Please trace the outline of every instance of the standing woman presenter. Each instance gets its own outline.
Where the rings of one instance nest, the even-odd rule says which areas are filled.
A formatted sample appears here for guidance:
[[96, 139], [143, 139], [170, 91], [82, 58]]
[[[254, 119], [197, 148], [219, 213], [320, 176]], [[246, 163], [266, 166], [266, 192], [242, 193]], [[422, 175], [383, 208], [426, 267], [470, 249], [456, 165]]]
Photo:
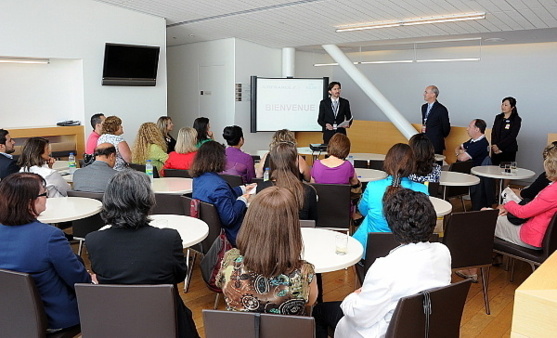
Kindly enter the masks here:
[[521, 127], [522, 118], [518, 115], [516, 107], [516, 99], [512, 97], [505, 97], [502, 101], [500, 114], [496, 115], [491, 134], [491, 157], [493, 165], [498, 165], [502, 162], [508, 162], [515, 161], [518, 148], [517, 137]]

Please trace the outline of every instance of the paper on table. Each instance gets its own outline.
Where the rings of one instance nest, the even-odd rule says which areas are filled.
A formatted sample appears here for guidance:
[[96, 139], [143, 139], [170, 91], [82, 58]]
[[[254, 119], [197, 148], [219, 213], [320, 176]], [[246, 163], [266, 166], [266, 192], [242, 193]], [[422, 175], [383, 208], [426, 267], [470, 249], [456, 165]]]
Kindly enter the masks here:
[[342, 127], [344, 128], [349, 126], [351, 121], [353, 120], [353, 117], [348, 120], [343, 121], [343, 122], [338, 125], [337, 124], [337, 128]]

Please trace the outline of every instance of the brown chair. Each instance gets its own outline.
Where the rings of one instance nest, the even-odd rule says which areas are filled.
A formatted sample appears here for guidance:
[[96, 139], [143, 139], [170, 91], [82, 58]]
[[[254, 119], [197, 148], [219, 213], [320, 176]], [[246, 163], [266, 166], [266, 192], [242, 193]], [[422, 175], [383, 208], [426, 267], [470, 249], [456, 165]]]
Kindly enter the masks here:
[[137, 285], [85, 284], [79, 283], [75, 285], [82, 328], [83, 337], [177, 337], [177, 330], [176, 291], [172, 284], [152, 285]]
[[[128, 165], [131, 169], [145, 173], [146, 171], [146, 165], [144, 164], [129, 163]], [[158, 178], [160, 177], [156, 166], [153, 166], [153, 178]]]
[[213, 310], [203, 310], [203, 319], [206, 338], [219, 338], [223, 337], [234, 338], [252, 338], [306, 337], [308, 338], [315, 337], [315, 321], [313, 317], [244, 312], [223, 311]]
[[372, 169], [379, 170], [383, 170], [383, 167], [384, 161], [380, 160], [370, 160], [369, 163], [369, 168]]
[[[470, 187], [452, 187], [446, 186], [448, 187], [444, 187], [444, 198], [447, 200], [451, 198], [459, 197], [461, 201], [464, 212], [466, 209], [463, 197], [469, 194]], [[448, 171], [470, 174], [471, 169], [474, 165], [472, 160], [462, 162], [458, 161], [451, 164], [449, 167]]]
[[189, 170], [171, 169], [164, 169], [164, 176], [167, 177], [175, 177], [192, 178], [192, 177]]
[[401, 298], [398, 302], [386, 332], [385, 338], [397, 338], [402, 337], [407, 338], [438, 337], [459, 337], [460, 329], [460, 324], [464, 306], [470, 286], [471, 280], [464, 280], [447, 286], [426, 290], [414, 295]]
[[523, 247], [506, 241], [499, 238], [495, 238], [494, 245], [494, 252], [501, 254], [510, 258], [511, 260], [511, 273], [510, 277], [512, 282], [514, 273], [514, 260], [517, 259], [525, 262], [531, 265], [533, 271], [547, 259], [551, 254], [557, 250], [557, 213], [552, 217], [545, 234], [542, 243], [542, 250], [535, 250]]
[[[186, 215], [186, 206], [185, 202], [181, 197], [181, 195], [159, 193], [155, 193], [155, 197], [156, 203], [152, 210], [151, 209], [151, 214], [167, 214]], [[189, 203], [188, 206], [189, 209]]]
[[51, 334], [47, 335], [47, 320], [42, 301], [33, 279], [30, 274], [0, 269], [0, 336], [5, 337], [73, 337], [81, 332], [79, 326], [74, 327]]
[[482, 285], [486, 314], [490, 314], [488, 293], [489, 271], [492, 263], [495, 228], [499, 211], [497, 210], [486, 210], [482, 211], [462, 212], [451, 214], [447, 222], [444, 232], [443, 243], [449, 248], [451, 255], [451, 266], [453, 270], [471, 268], [480, 268], [482, 280]]
[[223, 178], [232, 188], [240, 186], [244, 184], [241, 176], [235, 175], [223, 174], [219, 174], [219, 176]]
[[354, 168], [361, 168], [368, 169], [369, 167], [369, 162], [366, 160], [354, 160]]
[[352, 229], [350, 185], [334, 184], [322, 184], [312, 183], [311, 185], [315, 188], [318, 196], [317, 209], [318, 217], [317, 215], [316, 227], [321, 227], [333, 229], [340, 229], [345, 230], [349, 228], [352, 234]]
[[[72, 221], [73, 238], [79, 242], [78, 250], [77, 254], [81, 256], [82, 251], [85, 240], [85, 236], [89, 233], [101, 229], [105, 224], [99, 213], [92, 216], [82, 219]], [[98, 200], [102, 202], [103, 197], [104, 193], [71, 190], [67, 192], [69, 197], [82, 197], [94, 199]]]

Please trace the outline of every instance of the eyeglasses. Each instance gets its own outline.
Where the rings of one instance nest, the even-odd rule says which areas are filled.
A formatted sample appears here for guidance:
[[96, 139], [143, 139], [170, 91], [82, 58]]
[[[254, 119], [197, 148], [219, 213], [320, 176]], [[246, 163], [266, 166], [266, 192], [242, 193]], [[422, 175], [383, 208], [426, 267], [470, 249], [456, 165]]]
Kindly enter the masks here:
[[45, 192], [38, 195], [37, 194], [37, 198], [42, 197], [47, 197], [48, 199], [48, 191], [45, 191]]

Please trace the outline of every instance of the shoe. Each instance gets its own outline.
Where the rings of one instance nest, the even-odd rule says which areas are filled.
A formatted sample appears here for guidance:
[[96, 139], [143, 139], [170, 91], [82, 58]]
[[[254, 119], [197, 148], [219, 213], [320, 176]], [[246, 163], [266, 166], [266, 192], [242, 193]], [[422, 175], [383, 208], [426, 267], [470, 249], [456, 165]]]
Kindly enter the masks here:
[[478, 278], [477, 274], [472, 274], [472, 275], [464, 273], [463, 270], [457, 270], [459, 271], [455, 271], [455, 274], [460, 277], [466, 279], [471, 279], [473, 283], [478, 283]]

